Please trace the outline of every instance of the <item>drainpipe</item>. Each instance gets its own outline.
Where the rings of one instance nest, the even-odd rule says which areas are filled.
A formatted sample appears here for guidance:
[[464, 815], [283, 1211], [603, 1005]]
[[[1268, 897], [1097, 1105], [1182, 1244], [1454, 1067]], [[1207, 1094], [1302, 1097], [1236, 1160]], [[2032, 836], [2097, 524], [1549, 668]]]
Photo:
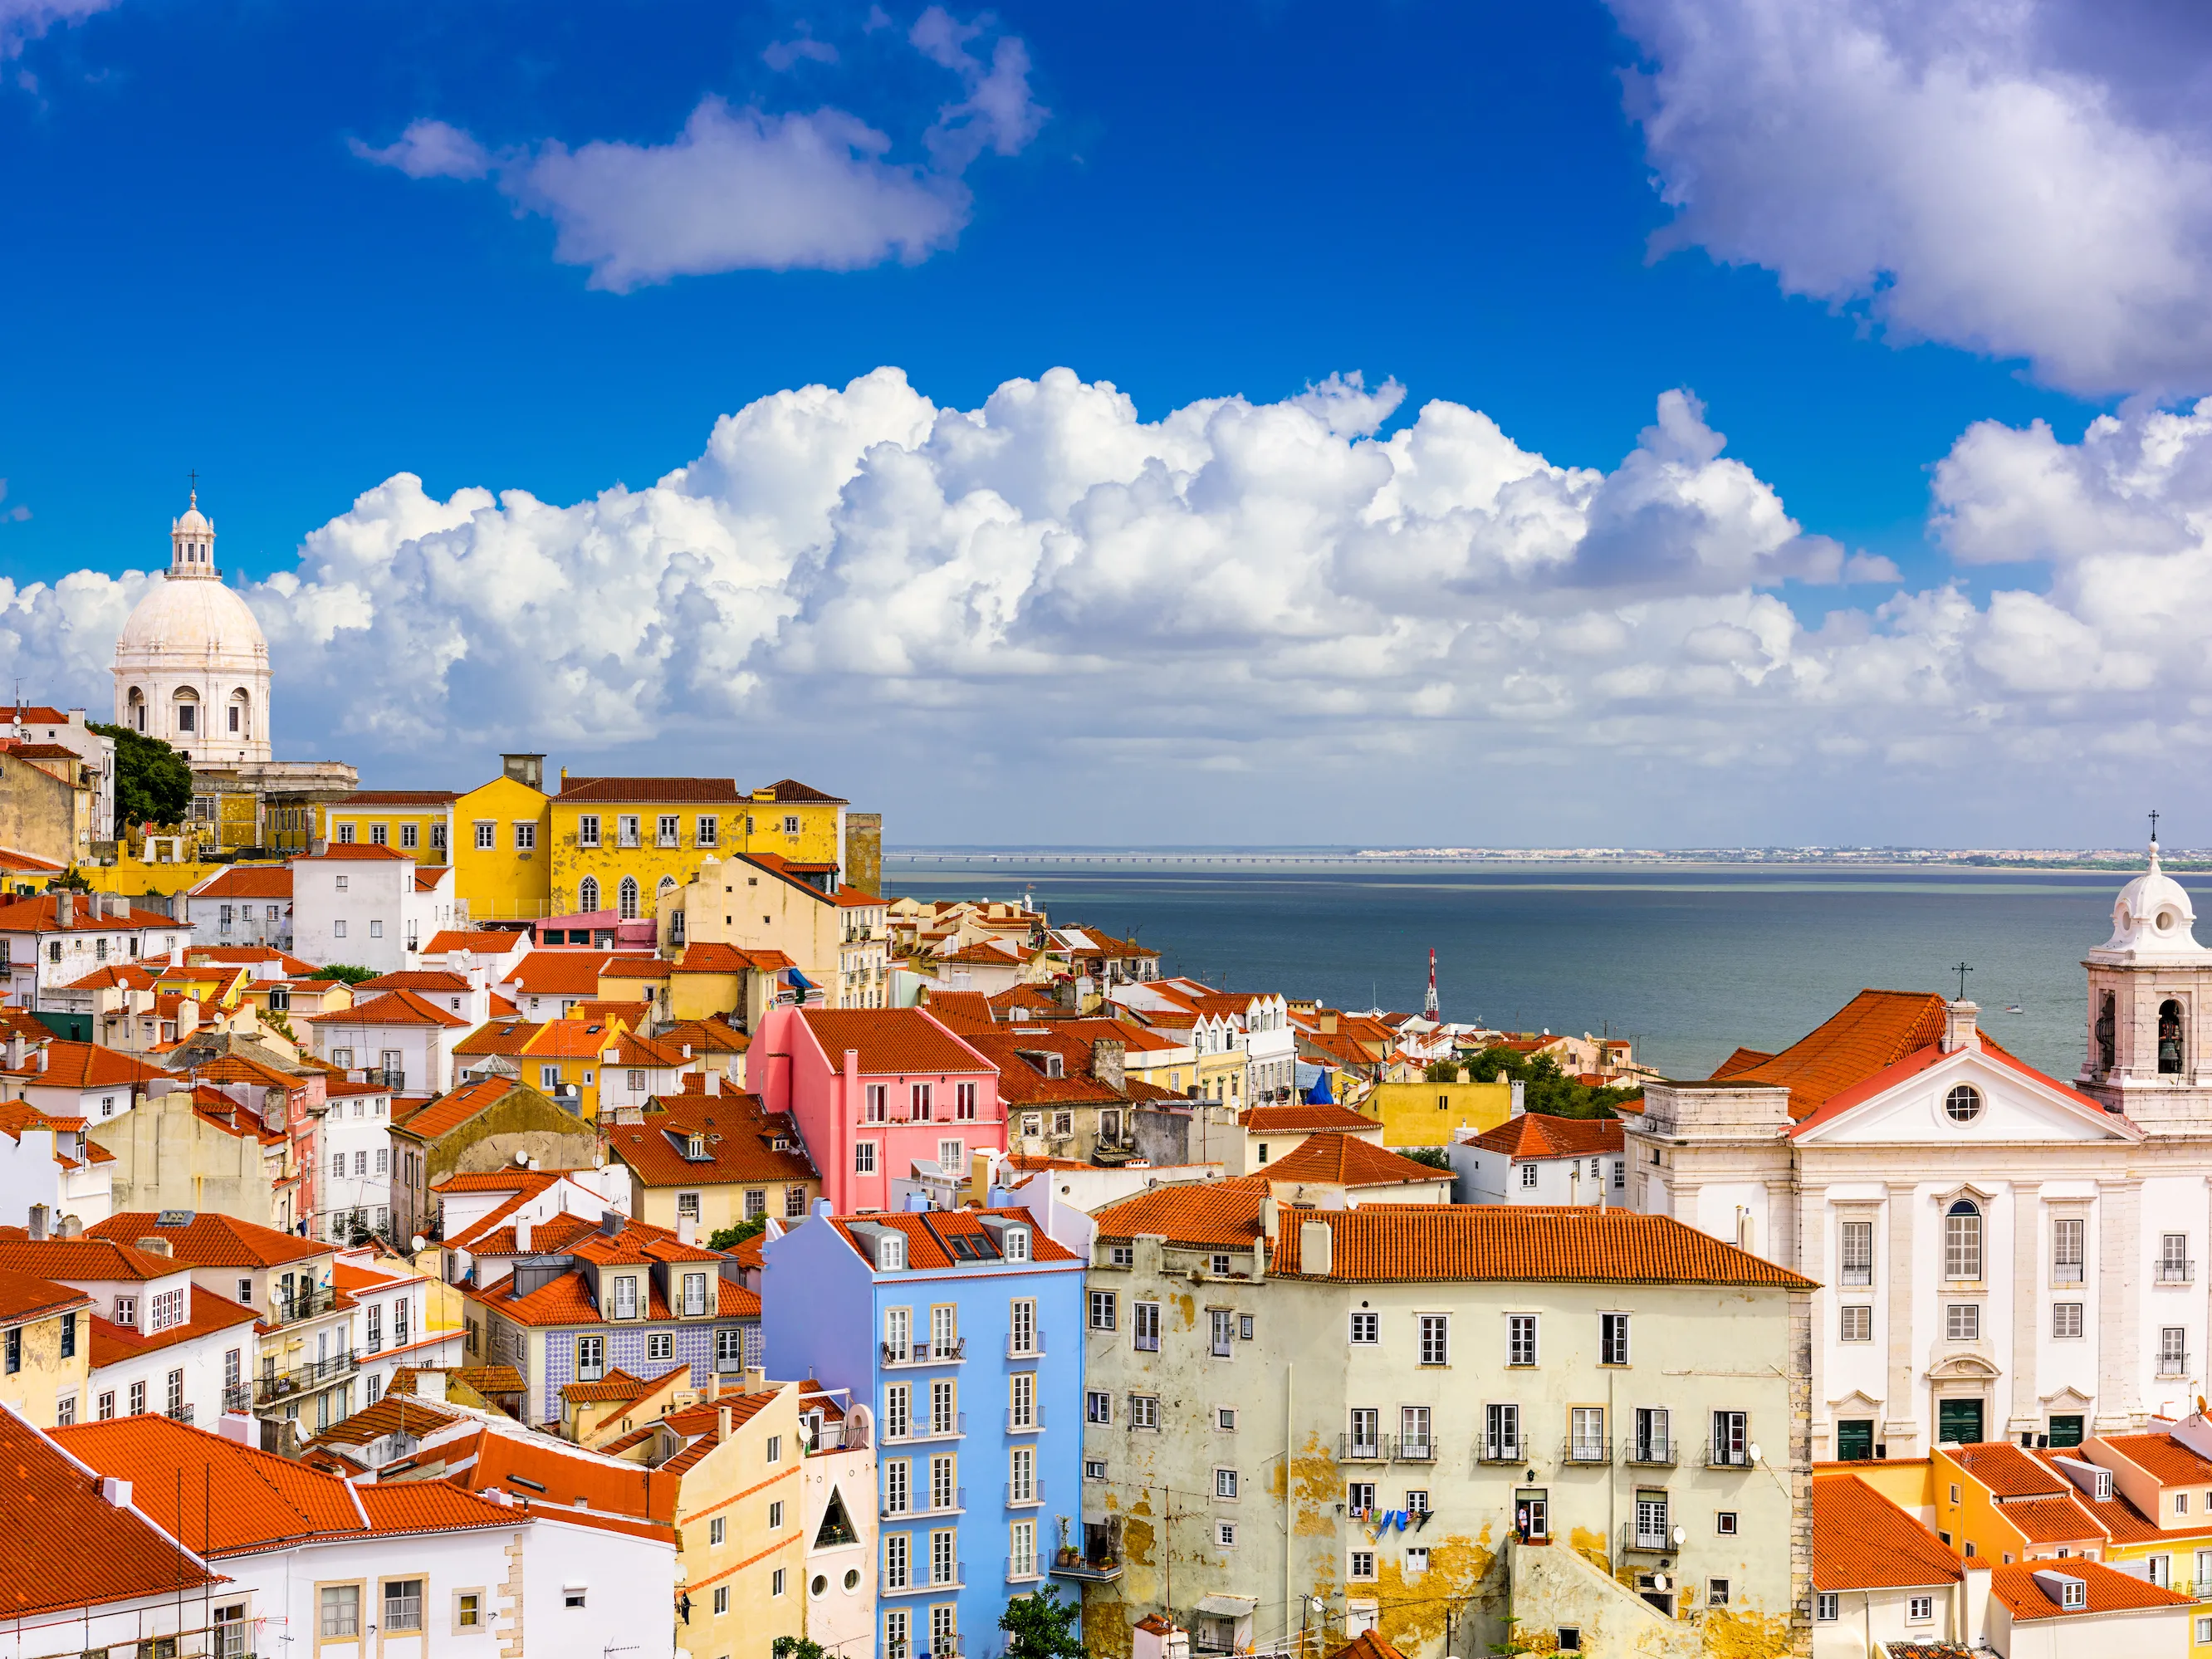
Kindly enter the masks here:
[[[1284, 1365], [1285, 1415], [1284, 1448], [1285, 1481], [1284, 1566], [1283, 1585], [1285, 1613], [1294, 1598], [1293, 1578], [1293, 1555], [1296, 1530], [1293, 1514], [1297, 1489], [1292, 1458], [1294, 1435], [1294, 1365], [1286, 1362]], [[1295, 1596], [1303, 1608], [1304, 1596]]]

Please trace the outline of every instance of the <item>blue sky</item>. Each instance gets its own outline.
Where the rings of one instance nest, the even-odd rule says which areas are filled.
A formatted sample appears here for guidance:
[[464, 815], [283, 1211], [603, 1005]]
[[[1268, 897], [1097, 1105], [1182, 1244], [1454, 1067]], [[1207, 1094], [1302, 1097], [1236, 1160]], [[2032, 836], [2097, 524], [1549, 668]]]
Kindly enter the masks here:
[[[829, 5], [209, 4], [178, 0], [0, 0], [0, 155], [9, 210], [0, 514], [14, 672], [96, 700], [125, 580], [64, 603], [44, 583], [159, 568], [187, 469], [198, 468], [226, 568], [251, 580], [277, 659], [283, 748], [351, 759], [381, 782], [522, 745], [625, 766], [676, 746], [737, 769], [832, 764], [847, 794], [933, 750], [986, 795], [1012, 767], [1078, 787], [1100, 767], [1169, 765], [1201, 804], [1150, 839], [1589, 840], [2093, 838], [2100, 817], [2016, 775], [2021, 757], [2122, 776], [2167, 721], [2194, 728], [2191, 655], [2022, 675], [2005, 666], [2100, 630], [2098, 596], [2142, 574], [2086, 564], [2128, 543], [2151, 558], [2198, 558], [2201, 485], [2173, 484], [2147, 510], [2121, 464], [2080, 445], [2093, 416], [2118, 412], [2125, 441], [2203, 389], [2203, 352], [2165, 314], [2196, 301], [2197, 118], [2158, 64], [2163, 8], [2121, 7], [2141, 53], [2079, 48], [2064, 6], [1979, 52], [1979, 88], [1945, 81], [1942, 40], [1880, 8], [1686, 0], [1547, 6], [1255, 3], [931, 11]], [[897, 613], [831, 626], [862, 559], [847, 531], [801, 530], [741, 611], [775, 616], [735, 653], [685, 638], [684, 607], [555, 649], [544, 625], [456, 609], [462, 653], [489, 679], [420, 684], [427, 658], [388, 648], [406, 574], [345, 576], [330, 551], [362, 528], [356, 498], [406, 472], [437, 502], [474, 487], [580, 510], [617, 483], [638, 492], [702, 454], [718, 418], [810, 383], [839, 387], [889, 365], [935, 410], [976, 410], [998, 386], [1060, 368], [1121, 389], [1143, 423], [1224, 397], [1266, 410], [1340, 373], [1406, 396], [1328, 429], [1353, 460], [1438, 400], [1484, 412], [1525, 456], [1614, 476], [1672, 388], [1692, 392], [1742, 477], [1698, 453], [1663, 465], [1707, 536], [1757, 550], [1680, 563], [1644, 501], [1598, 570], [1588, 531], [1549, 561], [1556, 583], [1447, 570], [1459, 634], [1415, 642], [1426, 606], [1371, 590], [1307, 592], [1195, 626], [1207, 583], [1249, 588], [1267, 548], [1217, 538], [1170, 563], [1180, 588], [1080, 612], [1067, 581], [969, 572], [958, 609], [989, 635], [921, 648]], [[882, 133], [902, 211], [939, 215], [923, 246], [820, 257], [807, 185], [761, 206], [762, 173], [647, 174], [707, 100], [742, 123], [841, 114]], [[1337, 811], [1296, 836], [1239, 801], [1279, 799], [1381, 742], [1407, 766], [1562, 765], [1643, 780], [1644, 811], [1597, 799], [1516, 814], [1455, 787], [1387, 823]], [[2165, 288], [2093, 267], [2027, 292], [2018, 269], [2101, 228], [2005, 206], [2018, 174], [2069, 176], [2141, 186], [2114, 244], [2179, 208]], [[1826, 63], [1842, 31], [1889, 54], [1895, 120], [1873, 137], [1850, 85], [1793, 132], [1759, 125], [1765, 75], [1696, 43], [1717, 23]], [[539, 547], [567, 574], [570, 614], [662, 568], [580, 552], [596, 532], [571, 521]], [[1103, 499], [988, 479], [1042, 545]], [[1775, 513], [1863, 557], [1838, 581], [1753, 522]], [[1477, 637], [1508, 610], [1537, 638], [1614, 638], [1565, 664]], [[915, 841], [1043, 835], [1052, 816], [1008, 805]], [[1994, 769], [1975, 805], [1935, 811], [1917, 779], [1961, 765]], [[724, 215], [722, 266], [664, 275], [654, 258]], [[497, 512], [422, 534], [464, 537], [479, 590], [517, 580], [483, 550]], [[2153, 534], [2082, 529], [2080, 506], [2023, 487], [2057, 468], [2074, 494]], [[725, 490], [706, 562], [744, 556], [746, 501]], [[1141, 720], [1101, 720], [1087, 676], [1148, 688]], [[565, 652], [595, 696], [516, 683]], [[596, 140], [626, 147], [597, 185], [559, 165]], [[1341, 600], [1362, 611], [1315, 670], [1316, 622]], [[743, 268], [769, 220], [783, 225], [787, 269]], [[1647, 651], [1650, 611], [1711, 606]], [[1841, 698], [1836, 687], [1904, 676], [1923, 693]], [[1340, 571], [1350, 511], [1308, 553]], [[1805, 633], [1784, 642], [1752, 611], [1777, 600]], [[1581, 688], [1634, 662], [1649, 669], [1590, 702]], [[1132, 475], [1101, 458], [1082, 483], [1118, 490]], [[1951, 169], [1956, 194], [1916, 200], [1921, 175]], [[607, 714], [650, 678], [649, 719]], [[1921, 612], [1950, 592], [1972, 617], [1932, 624]], [[2029, 641], [1996, 594], [2037, 600]], [[854, 456], [824, 501], [854, 510]], [[463, 149], [409, 148], [430, 121]], [[2005, 110], [2047, 101], [2023, 140]], [[1076, 416], [1039, 453], [1097, 429]], [[61, 605], [67, 645], [37, 618]]]

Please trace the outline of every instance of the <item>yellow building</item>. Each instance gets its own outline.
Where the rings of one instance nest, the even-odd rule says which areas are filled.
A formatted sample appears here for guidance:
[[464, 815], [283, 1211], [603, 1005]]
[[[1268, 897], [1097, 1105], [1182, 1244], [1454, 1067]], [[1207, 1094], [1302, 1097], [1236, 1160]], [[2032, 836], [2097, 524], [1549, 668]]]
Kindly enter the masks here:
[[1505, 1121], [1511, 1111], [1511, 1084], [1503, 1080], [1491, 1082], [1388, 1082], [1378, 1084], [1356, 1107], [1362, 1114], [1383, 1123], [1383, 1145], [1392, 1148], [1449, 1146], [1462, 1129], [1484, 1133]]
[[541, 1024], [511, 1058], [520, 1069], [523, 1080], [550, 1097], [563, 1102], [574, 1101], [586, 1121], [596, 1120], [599, 1113], [600, 1076], [605, 1052], [615, 1048], [629, 1025], [618, 1018], [609, 1020], [561, 1018]]
[[91, 1298], [79, 1290], [13, 1270], [0, 1270], [0, 1343], [4, 1343], [5, 1365], [0, 1368], [0, 1399], [42, 1430], [57, 1426], [57, 1399], [66, 1396], [73, 1404], [84, 1397], [89, 1364]]
[[502, 775], [458, 798], [451, 811], [456, 893], [471, 924], [503, 920], [535, 920], [556, 912], [551, 898], [552, 842], [549, 798], [542, 792], [542, 755], [504, 755]]
[[696, 1093], [659, 1096], [636, 1123], [616, 1125], [607, 1132], [608, 1152], [630, 1170], [635, 1217], [675, 1231], [691, 1222], [701, 1242], [745, 1222], [773, 1216], [787, 1226], [805, 1218], [820, 1190], [820, 1179], [786, 1116], [764, 1113], [757, 1097], [742, 1093]]
[[456, 796], [453, 791], [428, 790], [358, 791], [326, 808], [327, 839], [340, 844], [362, 843], [391, 847], [408, 854], [420, 866], [442, 866], [449, 863]]
[[657, 916], [662, 903], [696, 877], [703, 860], [755, 852], [769, 854], [805, 872], [838, 872], [843, 868], [845, 801], [789, 779], [744, 793], [729, 780], [710, 778], [572, 776], [564, 770], [550, 806], [551, 897], [555, 914], [612, 909], [623, 919]]

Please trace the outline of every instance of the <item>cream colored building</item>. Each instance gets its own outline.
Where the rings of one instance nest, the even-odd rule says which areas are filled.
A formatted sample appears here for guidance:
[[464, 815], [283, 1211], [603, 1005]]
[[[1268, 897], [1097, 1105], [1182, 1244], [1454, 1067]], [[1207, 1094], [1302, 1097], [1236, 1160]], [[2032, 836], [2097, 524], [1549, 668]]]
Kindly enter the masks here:
[[[1802, 1347], [1811, 1286], [1796, 1275], [1665, 1219], [1625, 1212], [1382, 1205], [1339, 1211], [1290, 1209], [1255, 1182], [1159, 1188], [1099, 1211], [1087, 1290], [1080, 1559], [1054, 1574], [1086, 1585], [1086, 1633], [1093, 1653], [1126, 1653], [1132, 1620], [1172, 1601], [1200, 1650], [1269, 1650], [1324, 1624], [1333, 1637], [1369, 1629], [1417, 1659], [1489, 1652], [1514, 1616], [1522, 1639], [1577, 1632], [1606, 1617], [1622, 1639], [1583, 1651], [1669, 1653], [1686, 1632], [1728, 1632], [1743, 1655], [1791, 1651], [1810, 1590]], [[1523, 1574], [1515, 1553], [1540, 1556], [1542, 1572]]]
[[1812, 1403], [1814, 1455], [1822, 1459], [1923, 1456], [1934, 1443], [1996, 1438], [2063, 1446], [2185, 1412], [2207, 1385], [2206, 1255], [2212, 1229], [2212, 951], [2196, 942], [2189, 895], [2156, 867], [2118, 896], [2111, 939], [2089, 953], [2088, 1066], [2071, 1086], [2034, 1070], [1990, 1037], [1974, 1004], [1924, 993], [1865, 990], [1824, 1025], [1778, 1054], [1741, 1049], [1709, 1080], [1650, 1085], [1643, 1114], [1623, 1120], [1631, 1203], [1735, 1243], [1818, 1280]]

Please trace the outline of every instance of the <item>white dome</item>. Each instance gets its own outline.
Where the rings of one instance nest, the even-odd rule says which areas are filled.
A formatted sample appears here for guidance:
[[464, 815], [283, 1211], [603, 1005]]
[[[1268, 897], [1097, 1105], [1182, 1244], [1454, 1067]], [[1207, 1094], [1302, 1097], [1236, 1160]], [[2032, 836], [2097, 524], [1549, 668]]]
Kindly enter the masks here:
[[2098, 959], [2197, 958], [2210, 954], [2193, 937], [2195, 914], [2188, 891], [2160, 868], [2156, 842], [2153, 842], [2148, 872], [2125, 884], [2113, 904], [2113, 934], [2093, 956]]
[[118, 642], [118, 664], [152, 665], [173, 664], [179, 667], [218, 666], [249, 672], [266, 666], [268, 648], [259, 624], [241, 597], [216, 580], [163, 580], [144, 594], [126, 621]]

